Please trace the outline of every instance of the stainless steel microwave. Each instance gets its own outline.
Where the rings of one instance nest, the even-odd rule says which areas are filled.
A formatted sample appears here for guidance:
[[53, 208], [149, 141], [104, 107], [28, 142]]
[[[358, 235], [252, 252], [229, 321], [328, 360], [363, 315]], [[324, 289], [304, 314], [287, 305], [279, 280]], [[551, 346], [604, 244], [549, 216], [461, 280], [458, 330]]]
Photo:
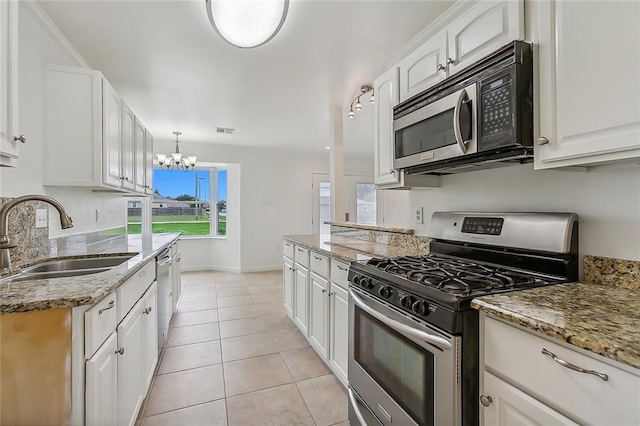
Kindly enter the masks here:
[[517, 41], [511, 43], [430, 89], [405, 101], [394, 108], [394, 169], [403, 169], [408, 173], [449, 173], [508, 164], [530, 162], [533, 156], [532, 69], [531, 45]]

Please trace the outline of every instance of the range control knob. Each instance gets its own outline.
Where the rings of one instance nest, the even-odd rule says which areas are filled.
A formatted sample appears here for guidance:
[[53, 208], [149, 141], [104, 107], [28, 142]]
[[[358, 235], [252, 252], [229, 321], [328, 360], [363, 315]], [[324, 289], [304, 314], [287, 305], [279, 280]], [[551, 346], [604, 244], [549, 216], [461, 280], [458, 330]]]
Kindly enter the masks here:
[[408, 295], [405, 295], [401, 296], [399, 301], [402, 307], [406, 308], [407, 309], [411, 309], [415, 300], [416, 299], [412, 296]]
[[393, 294], [393, 290], [391, 287], [387, 286], [381, 286], [378, 291], [379, 295], [385, 298], [389, 298]]
[[361, 281], [361, 286], [364, 288], [371, 290], [376, 286], [370, 278], [363, 278]]
[[417, 314], [417, 315], [424, 316], [428, 314], [429, 312], [429, 306], [427, 302], [423, 300], [418, 300], [413, 303], [412, 308], [413, 312]]
[[359, 275], [355, 275], [352, 280], [352, 282], [356, 285], [360, 285], [362, 277]]

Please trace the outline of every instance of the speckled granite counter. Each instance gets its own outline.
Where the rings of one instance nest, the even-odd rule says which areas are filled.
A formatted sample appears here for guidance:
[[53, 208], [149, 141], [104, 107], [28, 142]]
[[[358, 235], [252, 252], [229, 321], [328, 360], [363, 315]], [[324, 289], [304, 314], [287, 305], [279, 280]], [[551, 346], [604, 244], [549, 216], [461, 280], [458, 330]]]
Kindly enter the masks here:
[[476, 298], [472, 303], [472, 307], [555, 339], [560, 340], [630, 366], [640, 369], [640, 291], [611, 287], [598, 284], [570, 283]]
[[139, 253], [122, 264], [107, 271], [95, 274], [81, 276], [51, 279], [30, 280], [15, 282], [4, 280], [0, 281], [0, 314], [34, 311], [94, 304], [116, 288], [130, 277], [156, 255], [180, 236], [177, 232], [169, 234], [137, 235], [124, 235], [96, 243], [71, 249], [47, 260], [63, 258], [84, 257], [88, 255], [99, 255], [133, 253]]
[[393, 257], [407, 255], [411, 255], [426, 254], [426, 251], [414, 248], [400, 247], [332, 235], [293, 235], [282, 237], [286, 240], [345, 262], [350, 262], [356, 260], [367, 260], [373, 257]]
[[367, 230], [396, 233], [414, 235], [414, 230], [410, 228], [406, 228], [383, 226], [369, 225], [359, 224], [351, 222], [325, 222], [326, 224], [334, 226], [347, 228]]

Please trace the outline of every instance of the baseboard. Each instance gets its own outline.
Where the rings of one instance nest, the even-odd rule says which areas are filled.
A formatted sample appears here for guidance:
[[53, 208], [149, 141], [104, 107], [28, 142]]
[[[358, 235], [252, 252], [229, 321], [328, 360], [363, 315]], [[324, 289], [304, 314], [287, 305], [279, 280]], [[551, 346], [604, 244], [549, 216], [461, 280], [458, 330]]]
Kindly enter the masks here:
[[267, 272], [282, 271], [282, 265], [278, 265], [276, 266], [271, 266], [248, 268], [234, 268], [214, 266], [195, 266], [187, 267], [183, 266], [181, 270], [183, 272], [191, 272], [214, 271], [240, 273], [263, 272]]
[[242, 272], [244, 273], [253, 272], [264, 272], [281, 271], [282, 269], [282, 265], [278, 264], [280, 265], [274, 266], [255, 267], [249, 268], [242, 268]]

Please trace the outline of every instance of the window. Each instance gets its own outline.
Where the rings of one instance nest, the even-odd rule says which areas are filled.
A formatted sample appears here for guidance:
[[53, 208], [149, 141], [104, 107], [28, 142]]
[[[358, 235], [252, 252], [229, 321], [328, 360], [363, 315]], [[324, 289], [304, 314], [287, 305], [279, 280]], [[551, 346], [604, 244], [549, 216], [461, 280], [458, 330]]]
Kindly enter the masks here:
[[[199, 236], [226, 235], [227, 197], [227, 171], [214, 168], [199, 168], [189, 171], [170, 171], [159, 169], [154, 169], [154, 186], [155, 190], [150, 200], [151, 204], [151, 228], [153, 233], [174, 232], [180, 232], [185, 236]], [[142, 229], [143, 209], [138, 200], [133, 200], [128, 202], [128, 233], [140, 233]]]

